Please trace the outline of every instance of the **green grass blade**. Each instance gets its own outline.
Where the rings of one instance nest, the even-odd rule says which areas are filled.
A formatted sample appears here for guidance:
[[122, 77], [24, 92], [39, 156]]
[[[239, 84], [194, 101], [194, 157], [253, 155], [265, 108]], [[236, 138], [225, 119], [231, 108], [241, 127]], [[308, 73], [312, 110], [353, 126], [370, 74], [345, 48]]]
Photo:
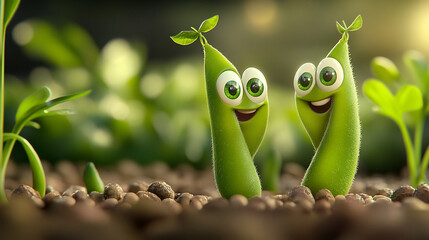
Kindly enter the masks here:
[[5, 0], [4, 13], [4, 20], [3, 25], [5, 29], [6, 27], [10, 21], [17, 9], [20, 2], [20, 0]]
[[39, 157], [38, 155], [30, 143], [24, 138], [16, 134], [10, 133], [3, 133], [4, 141], [12, 140], [16, 140], [19, 141], [22, 145], [27, 154], [32, 171], [33, 179], [33, 188], [40, 193], [41, 197], [43, 197], [45, 193], [46, 189], [46, 183], [44, 171]]
[[104, 184], [101, 178], [100, 177], [98, 172], [93, 162], [89, 162], [86, 167], [84, 171], [84, 182], [87, 189], [87, 192], [90, 193], [93, 191], [100, 192], [100, 193], [104, 192]]

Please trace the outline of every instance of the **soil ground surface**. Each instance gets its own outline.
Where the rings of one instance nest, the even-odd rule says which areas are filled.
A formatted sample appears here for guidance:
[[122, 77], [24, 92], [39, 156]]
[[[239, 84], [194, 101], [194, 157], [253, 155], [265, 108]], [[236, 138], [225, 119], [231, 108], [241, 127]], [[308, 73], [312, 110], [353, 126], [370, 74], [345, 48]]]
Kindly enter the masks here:
[[278, 193], [264, 191], [262, 196], [248, 199], [240, 195], [234, 196], [228, 200], [220, 197], [215, 186], [211, 169], [196, 170], [188, 166], [181, 166], [173, 170], [161, 162], [148, 166], [140, 166], [131, 161], [123, 161], [115, 167], [98, 169], [106, 187], [103, 193], [87, 193], [83, 183], [83, 166], [64, 161], [54, 166], [44, 162], [48, 188], [43, 198], [30, 187], [32, 178], [30, 169], [25, 165], [9, 164], [6, 179], [6, 189], [9, 200], [8, 204], [0, 205], [0, 239], [201, 239], [400, 239], [429, 239], [429, 185], [422, 184], [415, 189], [407, 185], [407, 176], [377, 176], [357, 177], [348, 195], [335, 197], [327, 190], [321, 190], [314, 196], [310, 193], [309, 189], [299, 185], [305, 170], [297, 164], [285, 164], [280, 180], [280, 189]]

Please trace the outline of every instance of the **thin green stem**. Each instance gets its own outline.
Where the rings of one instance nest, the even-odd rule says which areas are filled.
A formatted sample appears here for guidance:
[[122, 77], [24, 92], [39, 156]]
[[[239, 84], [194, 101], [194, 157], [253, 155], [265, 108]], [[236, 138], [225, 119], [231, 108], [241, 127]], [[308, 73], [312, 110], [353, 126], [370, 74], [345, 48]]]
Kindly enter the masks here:
[[397, 122], [397, 123], [399, 127], [402, 134], [404, 140], [404, 144], [406, 149], [407, 159], [410, 175], [410, 184], [414, 187], [418, 186], [417, 185], [416, 170], [415, 157], [411, 140], [408, 130], [402, 120], [398, 121]]
[[4, 45], [5, 47], [4, 40], [4, 33], [5, 35], [4, 26], [4, 14], [5, 0], [1, 0], [0, 3], [0, 52], [1, 56], [0, 71], [0, 162], [0, 199], [0, 203], [4, 203], [8, 201], [7, 200], [4, 187], [5, 187], [5, 174], [6, 170], [3, 163], [3, 142], [4, 120]]
[[[416, 113], [417, 114], [417, 118], [414, 135], [414, 148], [415, 160], [417, 168], [421, 167], [421, 164], [420, 159], [421, 161], [422, 144], [424, 128], [424, 116], [425, 118], [424, 108]], [[421, 183], [421, 171], [419, 171], [418, 176], [417, 175], [418, 180], [417, 184]]]
[[422, 163], [420, 167], [419, 179], [418, 179], [420, 183], [426, 180], [426, 171], [428, 166], [429, 160], [429, 145], [426, 149], [422, 159]]

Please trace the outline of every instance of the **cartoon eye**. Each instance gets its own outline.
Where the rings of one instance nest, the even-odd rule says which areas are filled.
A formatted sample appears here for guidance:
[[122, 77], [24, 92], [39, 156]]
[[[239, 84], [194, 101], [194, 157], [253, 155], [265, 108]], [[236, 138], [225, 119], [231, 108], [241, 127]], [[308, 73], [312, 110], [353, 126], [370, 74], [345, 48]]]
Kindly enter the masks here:
[[341, 65], [336, 59], [332, 58], [324, 58], [319, 64], [317, 68], [318, 73], [317, 84], [319, 88], [323, 91], [328, 92], [333, 91], [339, 88], [342, 84], [344, 76], [343, 69]]
[[304, 96], [310, 92], [314, 86], [315, 81], [315, 77], [314, 76], [316, 71], [316, 67], [311, 63], [305, 63], [298, 69], [295, 75], [294, 80], [294, 84], [295, 92], [296, 92], [298, 96]]
[[266, 80], [262, 72], [259, 70], [255, 68], [251, 67], [252, 68], [247, 68], [243, 73], [243, 84], [245, 87], [248, 98], [253, 102], [258, 104], [263, 102], [266, 98], [267, 94], [267, 87]]
[[242, 99], [242, 84], [240, 78], [236, 72], [232, 71], [229, 70], [224, 72], [218, 77], [216, 84], [217, 91], [219, 96], [222, 100], [224, 102], [229, 105], [234, 106], [235, 106], [241, 103]]

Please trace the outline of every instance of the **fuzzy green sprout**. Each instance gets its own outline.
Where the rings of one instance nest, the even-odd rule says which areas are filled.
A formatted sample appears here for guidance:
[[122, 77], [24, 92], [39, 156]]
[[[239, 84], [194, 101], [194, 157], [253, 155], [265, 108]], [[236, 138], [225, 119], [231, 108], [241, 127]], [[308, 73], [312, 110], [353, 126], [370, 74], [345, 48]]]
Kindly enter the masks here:
[[175, 42], [182, 45], [189, 45], [199, 38], [204, 50], [205, 76], [211, 127], [213, 151], [213, 160], [215, 179], [218, 189], [223, 197], [228, 198], [235, 194], [241, 194], [249, 198], [261, 194], [261, 183], [253, 161], [255, 155], [261, 143], [266, 131], [268, 116], [267, 84], [264, 76], [261, 71], [252, 67], [246, 69], [241, 77], [233, 64], [215, 48], [210, 45], [202, 34], [211, 30], [216, 26], [219, 17], [217, 15], [202, 22], [198, 30], [194, 28], [190, 31], [183, 31], [171, 38]]
[[83, 178], [84, 178], [84, 182], [88, 193], [90, 193], [93, 191], [99, 192], [100, 193], [104, 192], [104, 184], [101, 178], [100, 177], [98, 172], [93, 162], [89, 162], [85, 168]]
[[[410, 176], [410, 184], [416, 188], [421, 182], [427, 182], [426, 173], [429, 161], [429, 145], [426, 149], [422, 157], [422, 143], [424, 128], [425, 117], [429, 114], [429, 66], [422, 54], [411, 50], [404, 55], [404, 61], [406, 66], [411, 74], [411, 78], [407, 78], [407, 80], [414, 79], [414, 85], [410, 84], [406, 84], [404, 77], [399, 72], [394, 63], [390, 60], [383, 57], [376, 57], [372, 62], [372, 69], [376, 78], [367, 80], [362, 87], [365, 94], [371, 101], [377, 105], [376, 112], [393, 120], [398, 126], [402, 135], [406, 151], [408, 165]], [[413, 141], [406, 124], [405, 113], [411, 118], [414, 131]], [[395, 96], [383, 82], [390, 84], [399, 88]]]
[[67, 115], [73, 112], [69, 110], [55, 110], [49, 111], [49, 109], [61, 103], [68, 101], [87, 95], [89, 91], [61, 97], [48, 101], [51, 94], [49, 88], [45, 87], [24, 99], [19, 106], [15, 118], [15, 125], [10, 133], [4, 133], [4, 64], [5, 56], [4, 52], [6, 27], [16, 10], [20, 2], [19, 0], [1, 0], [0, 5], [0, 29], [1, 51], [0, 100], [0, 144], [0, 172], [0, 203], [7, 203], [5, 191], [5, 177], [7, 165], [9, 159], [16, 140], [21, 143], [28, 157], [33, 176], [33, 187], [43, 198], [46, 188], [46, 183], [44, 171], [39, 157], [34, 149], [28, 141], [19, 135], [22, 129], [26, 126], [38, 128], [41, 127], [34, 120], [39, 117], [57, 115]]
[[337, 21], [337, 27], [342, 37], [326, 57], [321, 61], [317, 67], [311, 63], [306, 63], [299, 68], [294, 79], [294, 86], [296, 94], [296, 104], [299, 116], [311, 140], [316, 151], [311, 163], [302, 181], [302, 185], [309, 187], [314, 195], [319, 190], [325, 188], [330, 190], [334, 195], [345, 195], [350, 188], [356, 172], [358, 160], [360, 141], [360, 124], [358, 112], [358, 99], [349, 56], [348, 41], [350, 31], [356, 31], [362, 27], [362, 19], [360, 14], [348, 28], [345, 22], [343, 27]]

